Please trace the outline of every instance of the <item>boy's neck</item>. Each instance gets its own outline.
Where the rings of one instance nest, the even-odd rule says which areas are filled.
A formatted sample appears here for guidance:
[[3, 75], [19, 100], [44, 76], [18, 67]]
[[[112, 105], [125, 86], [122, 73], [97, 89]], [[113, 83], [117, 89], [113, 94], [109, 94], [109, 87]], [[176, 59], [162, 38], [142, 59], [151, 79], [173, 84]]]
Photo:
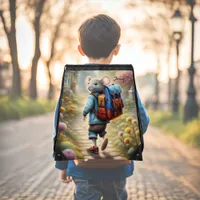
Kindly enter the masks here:
[[88, 58], [89, 63], [98, 64], [110, 64], [111, 63], [111, 59], [109, 58], [102, 58], [98, 59]]

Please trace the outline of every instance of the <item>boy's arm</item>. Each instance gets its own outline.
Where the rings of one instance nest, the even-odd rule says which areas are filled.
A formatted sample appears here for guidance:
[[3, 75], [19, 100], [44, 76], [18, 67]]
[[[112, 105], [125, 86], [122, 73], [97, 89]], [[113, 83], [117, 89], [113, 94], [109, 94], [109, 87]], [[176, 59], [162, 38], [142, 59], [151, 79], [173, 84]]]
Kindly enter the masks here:
[[[55, 142], [56, 130], [57, 124], [57, 120], [59, 112], [59, 100], [58, 100], [55, 111], [54, 118], [54, 124], [53, 139], [53, 146]], [[55, 161], [55, 167], [58, 169], [62, 170], [67, 168], [67, 165], [68, 161]], [[53, 156], [54, 159], [54, 152], [52, 156]]]
[[136, 92], [136, 94], [138, 102], [139, 111], [141, 122], [143, 135], [145, 133], [148, 127], [150, 120], [149, 116], [148, 116], [146, 111], [143, 105], [139, 96], [138, 92]]
[[89, 95], [85, 106], [83, 110], [83, 116], [86, 116], [94, 107], [94, 98], [96, 98], [92, 95]]

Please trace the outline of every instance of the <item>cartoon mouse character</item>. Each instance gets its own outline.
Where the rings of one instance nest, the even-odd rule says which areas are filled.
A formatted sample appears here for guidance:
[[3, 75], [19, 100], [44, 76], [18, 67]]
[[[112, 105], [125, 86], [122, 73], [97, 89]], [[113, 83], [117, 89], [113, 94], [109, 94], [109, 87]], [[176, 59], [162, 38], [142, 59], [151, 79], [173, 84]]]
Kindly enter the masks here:
[[103, 121], [99, 119], [98, 118], [94, 113], [93, 110], [94, 108], [96, 112], [98, 108], [98, 104], [97, 99], [95, 96], [96, 95], [103, 93], [104, 87], [105, 85], [109, 85], [109, 84], [111, 81], [109, 77], [108, 76], [104, 76], [100, 79], [96, 78], [91, 78], [91, 76], [87, 76], [85, 79], [85, 83], [88, 91], [91, 93], [88, 97], [86, 104], [83, 110], [83, 120], [86, 120], [86, 117], [89, 112], [89, 127], [88, 131], [89, 139], [92, 140], [93, 144], [94, 145], [87, 149], [90, 153], [94, 153], [97, 154], [99, 153], [99, 149], [97, 146], [96, 142], [98, 135], [102, 138], [104, 139], [102, 144], [101, 147], [102, 152], [107, 146], [108, 142], [108, 138], [106, 138], [106, 127], [108, 122], [109, 124], [109, 120]]

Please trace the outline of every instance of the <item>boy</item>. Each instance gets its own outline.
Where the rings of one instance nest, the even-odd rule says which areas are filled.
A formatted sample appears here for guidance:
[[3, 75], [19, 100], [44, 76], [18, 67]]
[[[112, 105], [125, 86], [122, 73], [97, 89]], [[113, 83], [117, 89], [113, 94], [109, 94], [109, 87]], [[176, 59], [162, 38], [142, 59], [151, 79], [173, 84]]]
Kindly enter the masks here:
[[[64, 183], [68, 183], [73, 180], [75, 182], [76, 188], [74, 195], [74, 200], [99, 200], [103, 196], [104, 200], [127, 200], [126, 182], [126, 178], [132, 175], [134, 169], [134, 165], [133, 161], [128, 165], [112, 169], [90, 169], [78, 167], [75, 165], [74, 161], [68, 160], [70, 161], [56, 161], [55, 167], [60, 170], [60, 178]], [[119, 53], [120, 47], [118, 43], [120, 38], [120, 27], [115, 20], [110, 17], [106, 15], [101, 14], [96, 16], [95, 16], [88, 19], [80, 26], [79, 31], [79, 39], [80, 45], [78, 45], [78, 50], [82, 56], [87, 56], [89, 63], [94, 64], [110, 64], [112, 60], [113, 56], [115, 56]], [[138, 94], [137, 94], [139, 105], [139, 110], [141, 118], [142, 126], [142, 132], [145, 133], [147, 129], [149, 122], [149, 118], [142, 104]], [[58, 103], [57, 105], [55, 115], [55, 119], [57, 118], [58, 112]], [[56, 131], [56, 119], [54, 121], [54, 128]], [[55, 130], [54, 135], [55, 137]]]

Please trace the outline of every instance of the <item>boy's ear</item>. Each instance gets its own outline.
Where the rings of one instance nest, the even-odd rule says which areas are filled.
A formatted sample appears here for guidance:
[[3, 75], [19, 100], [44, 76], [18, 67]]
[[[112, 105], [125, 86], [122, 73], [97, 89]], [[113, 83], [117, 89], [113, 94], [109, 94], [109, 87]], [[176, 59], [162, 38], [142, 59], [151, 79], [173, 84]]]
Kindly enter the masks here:
[[85, 56], [85, 54], [82, 49], [81, 45], [79, 43], [78, 48], [78, 50], [81, 55], [84, 56]]
[[114, 56], [118, 55], [121, 45], [119, 43], [113, 50], [113, 55], [116, 55]]

